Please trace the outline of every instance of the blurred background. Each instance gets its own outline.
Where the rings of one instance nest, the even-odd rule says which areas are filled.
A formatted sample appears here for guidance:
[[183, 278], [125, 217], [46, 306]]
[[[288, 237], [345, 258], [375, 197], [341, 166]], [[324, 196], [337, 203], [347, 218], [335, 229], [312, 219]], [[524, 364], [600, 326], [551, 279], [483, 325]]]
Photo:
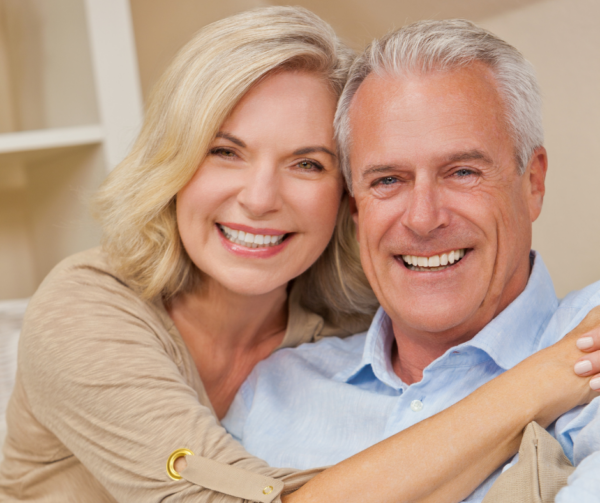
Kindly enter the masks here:
[[600, 279], [600, 263], [596, 254], [600, 247], [600, 164], [598, 152], [600, 133], [600, 0], [303, 0], [292, 2], [251, 0], [0, 0], [0, 300], [30, 297], [49, 270], [65, 256], [98, 244], [100, 235], [86, 208], [86, 200], [112, 167], [126, 154], [142, 120], [144, 103], [161, 73], [179, 48], [202, 26], [225, 16], [259, 6], [288, 4], [305, 6], [329, 21], [345, 41], [358, 50], [387, 31], [418, 19], [468, 18], [497, 34], [521, 50], [537, 69], [544, 97], [544, 118], [550, 162], [544, 211], [534, 227], [534, 248], [540, 251], [551, 272], [559, 296]]

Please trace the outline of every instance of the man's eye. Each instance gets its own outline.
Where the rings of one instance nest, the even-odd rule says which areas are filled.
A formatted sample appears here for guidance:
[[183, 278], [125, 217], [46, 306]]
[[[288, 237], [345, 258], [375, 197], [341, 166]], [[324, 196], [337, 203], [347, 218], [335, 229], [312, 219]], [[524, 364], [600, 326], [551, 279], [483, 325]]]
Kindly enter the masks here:
[[473, 174], [473, 171], [469, 169], [465, 168], [460, 168], [462, 169], [457, 170], [454, 174], [459, 177], [463, 177], [468, 176]]
[[376, 181], [375, 185], [382, 185], [387, 186], [395, 184], [398, 181], [396, 177], [390, 176], [379, 179], [379, 180]]

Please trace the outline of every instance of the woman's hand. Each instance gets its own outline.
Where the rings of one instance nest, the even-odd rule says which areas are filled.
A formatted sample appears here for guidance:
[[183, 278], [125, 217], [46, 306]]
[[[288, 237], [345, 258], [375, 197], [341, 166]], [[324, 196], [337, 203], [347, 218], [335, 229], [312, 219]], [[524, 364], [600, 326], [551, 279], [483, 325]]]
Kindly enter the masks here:
[[576, 346], [583, 352], [588, 354], [577, 361], [574, 368], [576, 374], [580, 376], [593, 376], [589, 383], [591, 388], [596, 391], [600, 391], [600, 328], [596, 328], [579, 337], [576, 342]]
[[[596, 390], [600, 385], [600, 351], [600, 305], [591, 310], [582, 322], [562, 339], [551, 346], [542, 350], [526, 359], [509, 372], [528, 384], [535, 391], [535, 396], [530, 396], [533, 401], [532, 406], [538, 407], [534, 420], [544, 427], [552, 423], [557, 417], [576, 406], [586, 404], [599, 395]], [[587, 355], [582, 351], [581, 346], [586, 347]], [[574, 372], [573, 365], [577, 365]]]

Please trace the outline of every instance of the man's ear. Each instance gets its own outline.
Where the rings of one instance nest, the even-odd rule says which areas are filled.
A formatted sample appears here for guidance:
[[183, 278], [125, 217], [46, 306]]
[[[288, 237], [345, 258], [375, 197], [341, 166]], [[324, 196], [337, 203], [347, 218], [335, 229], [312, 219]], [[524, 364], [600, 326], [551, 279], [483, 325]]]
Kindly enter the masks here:
[[545, 181], [548, 164], [547, 152], [544, 147], [538, 147], [534, 152], [524, 175], [528, 180], [528, 193], [530, 218], [533, 223], [539, 216], [542, 209], [543, 200], [545, 193]]
[[349, 206], [352, 217], [355, 225], [356, 231], [356, 239], [359, 240], [359, 228], [358, 209], [357, 207], [355, 198], [353, 196], [349, 196]]

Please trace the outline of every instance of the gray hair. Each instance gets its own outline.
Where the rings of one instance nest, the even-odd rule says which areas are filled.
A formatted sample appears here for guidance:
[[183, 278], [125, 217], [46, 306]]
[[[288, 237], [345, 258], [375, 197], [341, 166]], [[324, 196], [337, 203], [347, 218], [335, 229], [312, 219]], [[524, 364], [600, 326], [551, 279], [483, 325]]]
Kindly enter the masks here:
[[352, 191], [349, 153], [351, 138], [349, 111], [353, 98], [361, 84], [371, 72], [383, 75], [425, 74], [434, 71], [445, 71], [457, 69], [478, 61], [488, 66], [493, 72], [505, 104], [505, 116], [514, 142], [516, 162], [519, 172], [523, 173], [535, 149], [543, 144], [542, 105], [540, 91], [533, 67], [517, 49], [488, 31], [466, 20], [445, 20], [441, 21], [422, 21], [408, 25], [372, 42], [356, 60], [351, 67], [348, 81], [340, 99], [335, 120], [336, 136], [340, 152], [342, 168], [350, 191]]

